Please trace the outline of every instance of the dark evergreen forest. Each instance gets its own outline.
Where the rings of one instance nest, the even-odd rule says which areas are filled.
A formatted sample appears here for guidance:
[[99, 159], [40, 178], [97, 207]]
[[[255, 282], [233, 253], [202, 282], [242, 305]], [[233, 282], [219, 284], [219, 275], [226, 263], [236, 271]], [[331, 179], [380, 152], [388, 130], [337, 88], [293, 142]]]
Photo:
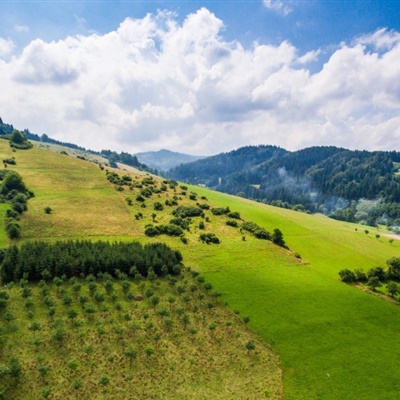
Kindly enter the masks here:
[[[312, 147], [292, 152], [272, 146], [248, 146], [229, 153], [225, 153], [174, 168], [167, 172], [168, 177], [194, 184], [200, 184], [227, 193], [241, 196], [277, 206], [310, 212], [322, 212], [334, 218], [353, 222], [357, 221], [372, 225], [383, 223], [396, 226], [400, 224], [400, 178], [398, 174], [400, 158], [400, 152], [368, 151], [351, 150], [334, 147]], [[369, 201], [367, 208], [365, 201]]]
[[1, 253], [2, 262], [1, 275], [3, 283], [24, 279], [30, 281], [48, 280], [57, 277], [61, 278], [82, 277], [89, 275], [96, 276], [101, 273], [107, 273], [118, 278], [122, 273], [136, 278], [146, 277], [150, 274], [161, 276], [168, 274], [179, 274], [182, 266], [182, 256], [180, 252], [172, 250], [166, 245], [162, 243], [147, 244], [143, 246], [137, 242], [118, 242], [112, 243], [101, 241], [96, 242], [86, 241], [61, 241], [50, 243], [38, 241], [24, 243], [19, 247], [13, 245]]

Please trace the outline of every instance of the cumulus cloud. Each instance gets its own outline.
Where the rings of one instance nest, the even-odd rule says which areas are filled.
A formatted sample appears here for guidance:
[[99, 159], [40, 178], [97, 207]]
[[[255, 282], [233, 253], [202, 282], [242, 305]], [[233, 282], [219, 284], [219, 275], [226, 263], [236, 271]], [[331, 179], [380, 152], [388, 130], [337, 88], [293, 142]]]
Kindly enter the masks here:
[[2, 58], [8, 56], [13, 52], [14, 48], [14, 42], [9, 39], [5, 39], [0, 37], [0, 58]]
[[[105, 148], [134, 152], [166, 148], [196, 154], [213, 154], [250, 144], [275, 144], [292, 150], [312, 145], [334, 145], [353, 148], [380, 149], [397, 149], [400, 136], [400, 37], [399, 32], [380, 30], [335, 49], [320, 71], [312, 72], [307, 67], [319, 57], [319, 49], [301, 55], [290, 42], [284, 41], [277, 45], [258, 42], [247, 48], [237, 41], [228, 41], [223, 37], [224, 23], [203, 7], [178, 24], [175, 14], [162, 12], [139, 19], [125, 19], [117, 29], [106, 34], [80, 35], [49, 43], [39, 39], [30, 42], [19, 54], [0, 61], [0, 84], [5, 95], [0, 98], [0, 108], [3, 120], [36, 133], [46, 133], [60, 140], [72, 142], [97, 150]], [[12, 43], [0, 38], [0, 55], [13, 52]]]
[[20, 57], [15, 61], [14, 68], [14, 72], [13, 76], [15, 80], [23, 83], [36, 84], [50, 83], [51, 84], [62, 84], [69, 83], [78, 78], [79, 72], [79, 60], [68, 58], [75, 44], [75, 41], [68, 40], [56, 43], [46, 43], [39, 39], [30, 43], [23, 51]]
[[288, 3], [290, 2], [288, 1], [284, 2], [283, 0], [264, 0], [263, 2], [265, 7], [276, 12], [285, 16], [291, 13], [293, 10]]

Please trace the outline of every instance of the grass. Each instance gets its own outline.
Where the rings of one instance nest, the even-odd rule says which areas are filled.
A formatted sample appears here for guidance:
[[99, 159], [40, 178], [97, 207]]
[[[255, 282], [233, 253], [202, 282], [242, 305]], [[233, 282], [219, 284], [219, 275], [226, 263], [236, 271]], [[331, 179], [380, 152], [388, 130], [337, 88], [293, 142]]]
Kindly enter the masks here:
[[[400, 243], [395, 241], [390, 245], [387, 238], [374, 236], [379, 232], [371, 228], [368, 236], [364, 232], [365, 227], [333, 220], [321, 215], [313, 215], [276, 208], [196, 187], [188, 188], [197, 193], [197, 201], [192, 201], [177, 188], [153, 195], [145, 201], [145, 209], [135, 199], [140, 189], [117, 191], [95, 164], [39, 149], [13, 153], [0, 143], [1, 154], [5, 156], [16, 155], [18, 170], [30, 188], [35, 191], [37, 197], [29, 201], [29, 210], [21, 220], [23, 240], [38, 238], [49, 239], [59, 237], [81, 238], [85, 237], [119, 239], [126, 240], [133, 237], [142, 242], [162, 240], [182, 252], [186, 264], [200, 271], [223, 294], [222, 301], [227, 302], [230, 310], [240, 310], [240, 316], [250, 316], [250, 327], [279, 353], [282, 367], [285, 399], [396, 399], [400, 390], [400, 383], [397, 378], [400, 353], [397, 349], [400, 336], [400, 307], [340, 282], [337, 271], [344, 268], [365, 270], [384, 263], [387, 258], [400, 255]], [[215, 217], [207, 210], [206, 232], [213, 232], [222, 240], [220, 245], [205, 245], [198, 240], [200, 218], [194, 218], [189, 232], [184, 232], [189, 241], [186, 246], [179, 239], [164, 236], [151, 239], [143, 236], [145, 225], [153, 222], [152, 214], [156, 213], [155, 223], [169, 223], [173, 207], [165, 206], [162, 212], [153, 211], [155, 201], [163, 202], [177, 195], [179, 205], [207, 202], [210, 206], [229, 207], [233, 211], [239, 211], [244, 220], [253, 221], [271, 231], [275, 228], [281, 229], [291, 252], [225, 225], [227, 217]], [[213, 390], [213, 383], [203, 388], [204, 382], [198, 382], [192, 391], [209, 390], [202, 398], [208, 397]], [[42, 209], [48, 205], [54, 209], [54, 214], [46, 215]], [[139, 182], [143, 177], [132, 172], [131, 177]], [[137, 221], [134, 215], [141, 211], [144, 217]], [[133, 206], [127, 206], [126, 197], [133, 199]], [[301, 260], [295, 257], [295, 252], [301, 254]]]
[[[395, 399], [400, 391], [400, 385], [396, 377], [400, 354], [398, 349], [400, 308], [381, 299], [342, 283], [338, 279], [338, 271], [343, 268], [362, 268], [366, 270], [377, 265], [384, 265], [385, 260], [400, 253], [399, 242], [390, 245], [386, 238], [375, 239], [375, 231], [367, 235], [352, 224], [334, 221], [321, 215], [313, 216], [244, 201], [241, 208], [242, 215], [266, 227], [279, 226], [285, 234], [286, 240], [290, 247], [300, 253], [307, 264], [296, 267], [291, 263], [285, 263], [282, 259], [258, 252], [235, 252], [233, 258], [229, 252], [202, 259], [207, 278], [224, 293], [224, 298], [232, 308], [239, 309], [251, 318], [250, 324], [267, 342], [271, 343], [281, 356], [283, 370], [285, 399]], [[232, 207], [239, 208], [236, 198], [229, 199], [217, 193], [207, 194], [211, 201], [224, 201]]]
[[[26, 151], [11, 152], [6, 141], [0, 141], [0, 156], [6, 158], [14, 156], [18, 165], [9, 167], [20, 173], [28, 187], [35, 192], [35, 197], [29, 200], [29, 210], [21, 221], [21, 228], [24, 239], [82, 237], [109, 236], [130, 236], [132, 228], [132, 222], [129, 217], [129, 213], [121, 198], [116, 192], [113, 186], [106, 180], [96, 164], [68, 156], [37, 148]], [[51, 214], [45, 214], [44, 209], [47, 205], [53, 210]]]
[[[10, 295], [9, 304], [1, 313], [3, 348], [1, 358], [3, 365], [7, 366], [12, 356], [17, 357], [21, 366], [20, 378], [6, 377], [1, 380], [6, 385], [6, 399], [24, 399], [45, 397], [43, 393], [50, 392], [52, 399], [78, 398], [86, 399], [111, 398], [115, 399], [140, 398], [202, 399], [206, 398], [225, 399], [242, 399], [244, 393], [252, 399], [265, 398], [264, 391], [268, 390], [273, 398], [281, 398], [281, 373], [277, 365], [277, 356], [255, 335], [246, 328], [241, 320], [217, 303], [215, 298], [207, 294], [201, 284], [187, 272], [179, 277], [175, 286], [171, 286], [168, 280], [159, 278], [152, 281], [130, 282], [130, 294], [142, 294], [143, 300], [138, 302], [124, 294], [121, 281], [113, 281], [111, 293], [107, 293], [104, 280], [96, 281], [96, 293], [103, 293], [104, 301], [97, 304], [89, 290], [89, 282], [82, 280], [66, 281], [58, 288], [53, 282], [42, 285], [28, 285], [32, 292], [26, 299], [22, 297], [23, 289], [16, 285], [4, 290]], [[93, 309], [93, 314], [86, 313], [80, 302], [81, 296], [86, 296]], [[54, 317], [48, 314], [50, 308], [44, 301], [49, 298], [53, 299]], [[248, 351], [245, 344], [250, 341], [255, 344], [254, 350]], [[156, 295], [160, 302], [154, 307], [150, 301]], [[82, 287], [78, 293], [73, 288], [77, 281]], [[155, 294], [148, 298], [146, 292], [150, 287]], [[177, 287], [185, 288], [185, 293], [179, 294]], [[70, 297], [71, 304], [65, 305], [63, 300]], [[75, 311], [74, 319], [70, 317], [71, 310]]]

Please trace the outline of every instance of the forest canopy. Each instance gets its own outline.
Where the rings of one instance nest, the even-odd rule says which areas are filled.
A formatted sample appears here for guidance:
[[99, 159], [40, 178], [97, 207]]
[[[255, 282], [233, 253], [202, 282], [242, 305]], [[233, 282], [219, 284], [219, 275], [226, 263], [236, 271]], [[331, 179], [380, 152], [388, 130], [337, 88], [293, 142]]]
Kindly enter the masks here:
[[169, 274], [179, 274], [182, 266], [182, 256], [180, 252], [173, 250], [163, 243], [151, 243], [143, 246], [137, 242], [118, 242], [112, 243], [101, 241], [96, 242], [86, 241], [59, 241], [52, 243], [40, 241], [22, 243], [20, 248], [14, 245], [10, 246], [5, 252], [2, 264], [1, 275], [3, 283], [25, 279], [29, 281], [36, 281], [58, 277], [86, 276], [90, 274], [96, 275], [100, 273], [107, 273], [113, 276], [117, 276], [122, 273], [135, 277], [140, 276], [145, 277], [151, 272], [158, 276]]

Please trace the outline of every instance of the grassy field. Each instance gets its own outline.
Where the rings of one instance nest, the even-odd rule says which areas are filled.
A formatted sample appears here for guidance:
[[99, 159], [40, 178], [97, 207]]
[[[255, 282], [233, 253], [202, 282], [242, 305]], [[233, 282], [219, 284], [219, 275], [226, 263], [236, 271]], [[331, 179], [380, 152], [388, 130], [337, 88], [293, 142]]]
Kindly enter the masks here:
[[[21, 221], [21, 226], [24, 239], [32, 239], [41, 238], [45, 239], [74, 237], [119, 236], [127, 236], [131, 234], [132, 224], [129, 213], [124, 202], [107, 180], [96, 164], [69, 156], [37, 148], [26, 151], [12, 152], [6, 141], [0, 141], [0, 156], [4, 158], [15, 157], [17, 165], [8, 167], [20, 173], [28, 187], [36, 194], [29, 202], [29, 210]], [[43, 209], [48, 206], [54, 211], [50, 214], [45, 214]]]
[[[253, 220], [266, 227], [279, 226], [285, 234], [288, 245], [301, 254], [308, 264], [296, 266], [261, 250], [252, 252], [230, 250], [202, 259], [202, 270], [208, 271], [206, 275], [223, 293], [230, 306], [239, 309], [251, 317], [251, 325], [267, 342], [271, 343], [281, 356], [283, 370], [285, 399], [396, 399], [400, 390], [400, 382], [396, 379], [400, 357], [399, 343], [400, 335], [400, 308], [383, 300], [339, 282], [337, 272], [343, 268], [363, 268], [366, 272], [369, 268], [379, 265], [384, 266], [387, 258], [400, 255], [400, 244], [394, 241], [391, 246], [386, 238], [376, 239], [374, 232], [366, 235], [363, 228], [351, 224], [335, 221], [319, 215], [313, 216], [244, 201], [240, 209], [244, 218]], [[222, 201], [231, 207], [240, 208], [235, 198], [228, 199], [220, 194], [206, 192], [211, 201]]]
[[[17, 359], [21, 369], [20, 373], [0, 378], [6, 389], [3, 398], [12, 399], [125, 399], [129, 398], [152, 399], [244, 399], [280, 398], [282, 394], [281, 375], [276, 356], [265, 343], [252, 333], [238, 317], [221, 306], [190, 273], [185, 272], [173, 287], [167, 279], [144, 280], [140, 282], [130, 280], [112, 281], [108, 278], [95, 281], [76, 279], [66, 281], [59, 286], [51, 282], [38, 285], [12, 286], [2, 290], [10, 296], [6, 310], [2, 310], [2, 339], [1, 370], [9, 367], [12, 356]], [[246, 344], [254, 343], [254, 349], [247, 350]], [[133, 298], [139, 294], [143, 296], [142, 302]], [[122, 283], [130, 285], [128, 291], [124, 291]], [[97, 301], [99, 293], [103, 297], [101, 302]]]
[[[338, 278], [338, 270], [345, 268], [362, 268], [366, 271], [372, 267], [385, 264], [385, 260], [393, 256], [400, 256], [400, 243], [395, 241], [391, 245], [385, 237], [376, 238], [374, 229], [367, 236], [362, 226], [336, 221], [320, 215], [310, 215], [272, 207], [225, 195], [197, 187], [190, 187], [186, 195], [178, 188], [155, 194], [145, 201], [146, 208], [142, 208], [135, 198], [141, 189], [118, 191], [105, 178], [105, 173], [92, 163], [38, 149], [15, 153], [17, 169], [37, 196], [29, 201], [29, 210], [21, 221], [23, 239], [66, 237], [121, 238], [125, 240], [134, 237], [142, 242], [162, 240], [182, 252], [186, 264], [198, 270], [221, 292], [230, 309], [240, 311], [240, 315], [250, 317], [250, 326], [280, 354], [282, 367], [285, 399], [397, 399], [400, 392], [400, 383], [397, 378], [400, 359], [400, 308], [379, 298], [342, 283]], [[216, 217], [206, 210], [205, 232], [214, 232], [221, 240], [220, 245], [207, 245], [199, 241], [199, 217], [194, 218], [189, 232], [184, 231], [189, 244], [184, 244], [177, 238], [162, 236], [158, 238], [146, 238], [143, 233], [147, 224], [166, 224], [172, 217], [171, 213], [176, 207], [165, 206], [163, 211], [154, 211], [154, 203], [171, 200], [175, 195], [179, 205], [194, 205], [198, 202], [239, 211], [243, 220], [252, 221], [270, 230], [280, 227], [291, 252], [225, 225], [226, 216]], [[4, 145], [0, 149], [2, 155], [9, 157], [12, 152]], [[54, 214], [46, 215], [42, 210], [47, 205], [54, 209]], [[195, 201], [188, 199], [189, 190], [198, 193]], [[139, 182], [144, 176], [132, 174], [133, 179]], [[127, 205], [127, 198], [132, 199], [132, 206]], [[301, 254], [301, 260], [295, 257], [294, 252]], [[143, 213], [140, 219], [134, 217], [139, 212]]]

